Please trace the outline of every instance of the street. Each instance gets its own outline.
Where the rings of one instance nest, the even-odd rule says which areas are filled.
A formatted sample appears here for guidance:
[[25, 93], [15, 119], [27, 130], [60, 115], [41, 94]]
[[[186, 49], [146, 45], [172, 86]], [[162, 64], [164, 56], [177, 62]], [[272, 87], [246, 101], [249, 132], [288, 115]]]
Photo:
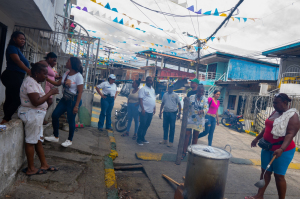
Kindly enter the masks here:
[[[174, 145], [172, 148], [159, 144], [163, 137], [162, 120], [159, 120], [158, 113], [161, 104], [156, 104], [156, 109], [157, 111], [153, 118], [151, 125], [148, 130], [146, 138], [150, 143], [139, 147], [132, 138], [134, 130], [132, 126], [129, 137], [121, 137], [121, 133], [114, 131], [117, 149], [119, 155], [113, 163], [129, 163], [127, 164], [141, 163], [159, 198], [164, 199], [170, 199], [174, 198], [175, 188], [164, 179], [162, 178], [162, 174], [165, 174], [180, 183], [183, 183], [183, 176], [185, 176], [186, 166], [187, 162], [182, 162], [181, 165], [177, 165], [173, 162], [167, 161], [150, 161], [138, 160], [135, 153], [144, 152], [174, 154], [176, 154], [179, 139], [181, 122], [177, 121], [175, 134]], [[230, 163], [229, 168], [225, 193], [225, 198], [232, 199], [241, 199], [247, 196], [255, 194], [257, 189], [254, 185], [259, 179], [260, 173], [260, 166], [237, 164]], [[214, 135], [213, 146], [223, 148], [228, 143], [232, 148], [232, 154], [233, 158], [260, 160], [260, 148], [251, 148], [250, 144], [254, 137], [248, 134], [236, 132], [221, 125], [217, 126]], [[300, 182], [300, 171], [296, 169], [289, 169], [287, 172], [286, 177], [288, 189], [287, 190], [287, 199], [299, 199], [300, 191], [298, 187]], [[265, 195], [265, 199], [273, 199], [277, 197], [277, 191], [274, 179], [273, 177]], [[117, 97], [114, 108], [119, 109], [121, 103], [126, 101], [127, 99], [123, 97]], [[292, 163], [300, 163], [300, 153], [296, 152]], [[207, 137], [198, 140], [198, 144], [207, 144]], [[147, 198], [146, 196], [140, 198]]]

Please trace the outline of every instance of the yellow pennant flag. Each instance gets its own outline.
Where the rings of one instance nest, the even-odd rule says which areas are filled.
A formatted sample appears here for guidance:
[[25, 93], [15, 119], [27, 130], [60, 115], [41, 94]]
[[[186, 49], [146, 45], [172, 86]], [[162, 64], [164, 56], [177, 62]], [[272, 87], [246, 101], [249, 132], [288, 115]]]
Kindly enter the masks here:
[[134, 28], [135, 28], [134, 24], [133, 24], [129, 27]]
[[254, 21], [255, 23], [255, 19], [253, 18], [247, 18]]
[[234, 17], [232, 17], [231, 18], [234, 22]]
[[152, 46], [154, 46], [154, 43], [151, 43]]
[[227, 17], [227, 14], [223, 13], [218, 16]]
[[91, 0], [92, 2], [97, 3], [96, 0]]
[[100, 2], [100, 3], [97, 4], [103, 7], [105, 6]]

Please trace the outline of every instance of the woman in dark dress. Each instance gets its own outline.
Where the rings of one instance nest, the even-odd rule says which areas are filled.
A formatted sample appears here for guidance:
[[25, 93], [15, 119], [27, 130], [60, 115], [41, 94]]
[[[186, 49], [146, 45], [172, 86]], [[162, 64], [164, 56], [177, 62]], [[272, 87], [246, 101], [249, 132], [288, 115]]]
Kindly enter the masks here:
[[15, 31], [11, 36], [8, 46], [6, 50], [6, 55], [7, 67], [5, 71], [1, 74], [1, 80], [3, 84], [6, 88], [5, 95], [5, 101], [3, 107], [4, 115], [3, 119], [1, 123], [2, 124], [9, 122], [21, 103], [20, 98], [20, 88], [23, 82], [26, 73], [31, 76], [31, 71], [29, 68], [29, 62], [24, 56], [21, 51], [25, 44], [26, 40], [25, 35], [21, 32]]

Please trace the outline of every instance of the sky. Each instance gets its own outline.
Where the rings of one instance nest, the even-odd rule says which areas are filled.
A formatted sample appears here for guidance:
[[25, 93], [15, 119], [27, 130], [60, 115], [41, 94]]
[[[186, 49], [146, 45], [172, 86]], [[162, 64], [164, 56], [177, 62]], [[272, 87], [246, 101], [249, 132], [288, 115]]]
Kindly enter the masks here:
[[[89, 0], [78, 0], [78, 6], [87, 8], [89, 13], [92, 10], [94, 15], [75, 8], [72, 8], [72, 13], [75, 17], [75, 20], [88, 30], [96, 31], [96, 33], [90, 32], [92, 36], [104, 38], [102, 44], [114, 47], [119, 54], [112, 55], [111, 59], [122, 60], [130, 60], [130, 63], [139, 66], [145, 65], [146, 60], [139, 58], [135, 58], [135, 52], [146, 50], [150, 48], [154, 48], [158, 51], [170, 53], [176, 53], [176, 55], [188, 58], [195, 58], [196, 53], [184, 51], [178, 48], [191, 44], [196, 40], [181, 33], [185, 32], [203, 39], [209, 37], [225, 18], [218, 16], [213, 16], [189, 17], [196, 14], [177, 4], [169, 0], [135, 0], [135, 2], [151, 9], [179, 15], [184, 15], [188, 17], [179, 17], [167, 16], [159, 13], [153, 12], [138, 6], [129, 0], [95, 0], [99, 3], [101, 3], [105, 6], [108, 2], [111, 8], [116, 8], [118, 13], [109, 10]], [[260, 57], [261, 52], [270, 49], [290, 43], [294, 43], [300, 40], [300, 17], [299, 13], [300, 9], [300, 0], [245, 0], [239, 7], [235, 17], [250, 18], [258, 18], [254, 21], [249, 19], [245, 22], [241, 19], [240, 23], [236, 18], [234, 21], [230, 19], [227, 25], [222, 27], [214, 37], [217, 37], [212, 41], [208, 41], [206, 45], [208, 48], [200, 51], [202, 55], [212, 53], [217, 50], [234, 54], [256, 58]], [[219, 12], [229, 10], [237, 4], [238, 0], [179, 0], [179, 4], [187, 2], [187, 7], [194, 5], [195, 11], [202, 9], [202, 13], [211, 10], [213, 13], [217, 7]], [[113, 22], [116, 17], [120, 20], [123, 19], [124, 23], [128, 21], [130, 25], [133, 24], [144, 32]], [[156, 27], [154, 28], [144, 23], [137, 24], [137, 20], [141, 22], [145, 22]], [[171, 33], [166, 30], [173, 30], [175, 27], [175, 33]], [[177, 43], [169, 43], [167, 39], [175, 41]], [[94, 14], [99, 10], [100, 16]], [[104, 56], [104, 51], [99, 54]], [[220, 42], [216, 39], [221, 37]], [[127, 16], [133, 18], [131, 21]], [[157, 29], [161, 27], [164, 31]], [[154, 45], [158, 43], [158, 47]]]

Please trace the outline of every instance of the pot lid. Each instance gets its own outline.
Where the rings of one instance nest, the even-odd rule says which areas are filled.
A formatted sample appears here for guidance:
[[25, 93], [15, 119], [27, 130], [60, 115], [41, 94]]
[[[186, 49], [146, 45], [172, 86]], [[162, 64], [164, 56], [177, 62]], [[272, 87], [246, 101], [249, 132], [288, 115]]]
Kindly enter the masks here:
[[197, 145], [192, 145], [188, 147], [188, 152], [196, 155], [212, 159], [228, 159], [232, 157], [231, 153], [223, 149], [215, 147], [208, 147], [207, 145], [195, 144]]

